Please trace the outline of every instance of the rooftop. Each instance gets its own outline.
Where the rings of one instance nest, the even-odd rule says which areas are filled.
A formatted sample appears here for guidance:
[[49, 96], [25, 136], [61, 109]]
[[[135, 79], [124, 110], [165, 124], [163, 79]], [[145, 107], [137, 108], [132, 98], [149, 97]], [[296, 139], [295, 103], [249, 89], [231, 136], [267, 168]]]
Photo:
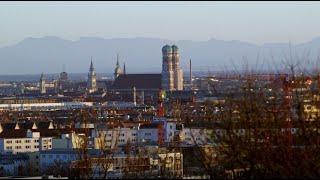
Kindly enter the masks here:
[[112, 89], [131, 89], [134, 87], [137, 89], [144, 89], [151, 90], [149, 89], [157, 90], [161, 88], [161, 74], [122, 74], [118, 76], [114, 82]]

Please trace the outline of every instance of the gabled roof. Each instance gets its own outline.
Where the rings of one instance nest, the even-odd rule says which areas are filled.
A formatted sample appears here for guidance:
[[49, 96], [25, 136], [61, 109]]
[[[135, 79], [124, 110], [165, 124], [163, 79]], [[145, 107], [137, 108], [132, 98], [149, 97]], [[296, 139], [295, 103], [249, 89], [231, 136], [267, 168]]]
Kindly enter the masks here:
[[47, 129], [52, 128], [50, 126], [52, 123], [52, 121], [41, 121], [37, 123], [38, 130], [39, 129]]
[[[1, 124], [3, 129], [4, 130], [14, 130], [16, 127], [17, 123], [3, 123]], [[18, 126], [20, 129], [19, 123]]]
[[23, 123], [19, 123], [20, 130], [21, 129], [33, 129], [33, 126], [36, 130], [37, 129], [37, 125], [33, 122], [28, 122], [30, 121]]
[[112, 86], [111, 89], [131, 89], [134, 87], [137, 89], [152, 89], [157, 90], [161, 88], [161, 74], [122, 74], [117, 77]]
[[26, 138], [27, 134], [27, 130], [23, 129], [16, 129], [18, 130], [12, 129], [6, 129], [1, 133], [0, 134], [0, 138]]

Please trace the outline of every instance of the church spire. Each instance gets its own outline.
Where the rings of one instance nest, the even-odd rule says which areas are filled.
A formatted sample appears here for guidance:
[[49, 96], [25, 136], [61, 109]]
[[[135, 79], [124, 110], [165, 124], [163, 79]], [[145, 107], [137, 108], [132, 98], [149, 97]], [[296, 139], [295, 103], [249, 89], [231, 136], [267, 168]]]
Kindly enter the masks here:
[[90, 69], [88, 75], [87, 87], [89, 92], [89, 93], [94, 92], [97, 90], [96, 81], [96, 74], [94, 70], [92, 58], [92, 57], [91, 55], [91, 60]]
[[91, 57], [91, 62], [90, 67], [90, 71], [93, 71], [94, 69], [93, 65], [92, 56]]
[[123, 69], [123, 74], [126, 74], [126, 67], [124, 62]]
[[117, 54], [117, 61], [116, 66], [119, 67], [119, 54]]
[[117, 53], [117, 60], [116, 67], [114, 73], [114, 79], [116, 79], [120, 74], [124, 74], [123, 73], [119, 64], [119, 53]]

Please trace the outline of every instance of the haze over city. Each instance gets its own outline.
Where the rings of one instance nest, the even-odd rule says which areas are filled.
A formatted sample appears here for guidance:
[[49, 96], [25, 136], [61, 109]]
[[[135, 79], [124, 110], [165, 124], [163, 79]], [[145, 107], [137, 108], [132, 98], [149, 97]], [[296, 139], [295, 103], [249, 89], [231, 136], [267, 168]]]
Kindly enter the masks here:
[[[251, 62], [255, 62], [258, 54], [260, 54], [260, 61], [267, 61], [270, 65], [270, 51], [274, 51], [275, 57], [282, 58], [278, 46], [282, 46], [280, 51], [288, 50], [288, 43], [298, 46], [297, 50], [300, 54], [307, 50], [311, 51], [311, 57], [315, 58], [318, 54], [317, 46], [319, 42], [315, 41], [320, 35], [320, 26], [317, 22], [320, 16], [319, 8], [320, 2], [295, 2], [291, 3], [281, 2], [146, 2], [17, 2], [2, 2], [0, 6], [1, 37], [0, 42], [0, 59], [7, 64], [0, 68], [0, 74], [38, 74], [42, 72], [53, 73], [60, 72], [64, 63], [69, 72], [80, 73], [86, 72], [90, 57], [92, 56], [97, 67], [97, 72], [111, 73], [115, 63], [115, 57], [118, 52], [122, 58], [121, 62], [127, 62], [128, 70], [133, 72], [146, 71], [157, 72], [161, 70], [156, 64], [161, 61], [161, 54], [158, 48], [164, 43], [174, 43], [183, 49], [181, 56], [183, 69], [187, 69], [190, 58], [195, 60], [195, 70], [204, 71], [220, 69], [234, 63], [240, 65], [244, 55]], [[223, 55], [218, 53], [223, 51]]]

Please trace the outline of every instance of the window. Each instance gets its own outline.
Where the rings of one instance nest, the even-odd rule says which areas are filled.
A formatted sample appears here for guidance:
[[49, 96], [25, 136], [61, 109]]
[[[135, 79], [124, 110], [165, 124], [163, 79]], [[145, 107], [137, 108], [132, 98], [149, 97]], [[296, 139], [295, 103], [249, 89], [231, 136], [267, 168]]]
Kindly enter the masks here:
[[25, 146], [26, 149], [30, 149], [32, 147], [30, 146]]
[[8, 150], [12, 150], [12, 146], [7, 146], [6, 149]]
[[25, 143], [30, 143], [30, 140], [25, 140]]
[[34, 148], [39, 148], [39, 146], [37, 145], [35, 145]]
[[8, 144], [12, 144], [12, 140], [7, 140], [6, 143]]
[[21, 143], [21, 140], [16, 140], [15, 143]]

